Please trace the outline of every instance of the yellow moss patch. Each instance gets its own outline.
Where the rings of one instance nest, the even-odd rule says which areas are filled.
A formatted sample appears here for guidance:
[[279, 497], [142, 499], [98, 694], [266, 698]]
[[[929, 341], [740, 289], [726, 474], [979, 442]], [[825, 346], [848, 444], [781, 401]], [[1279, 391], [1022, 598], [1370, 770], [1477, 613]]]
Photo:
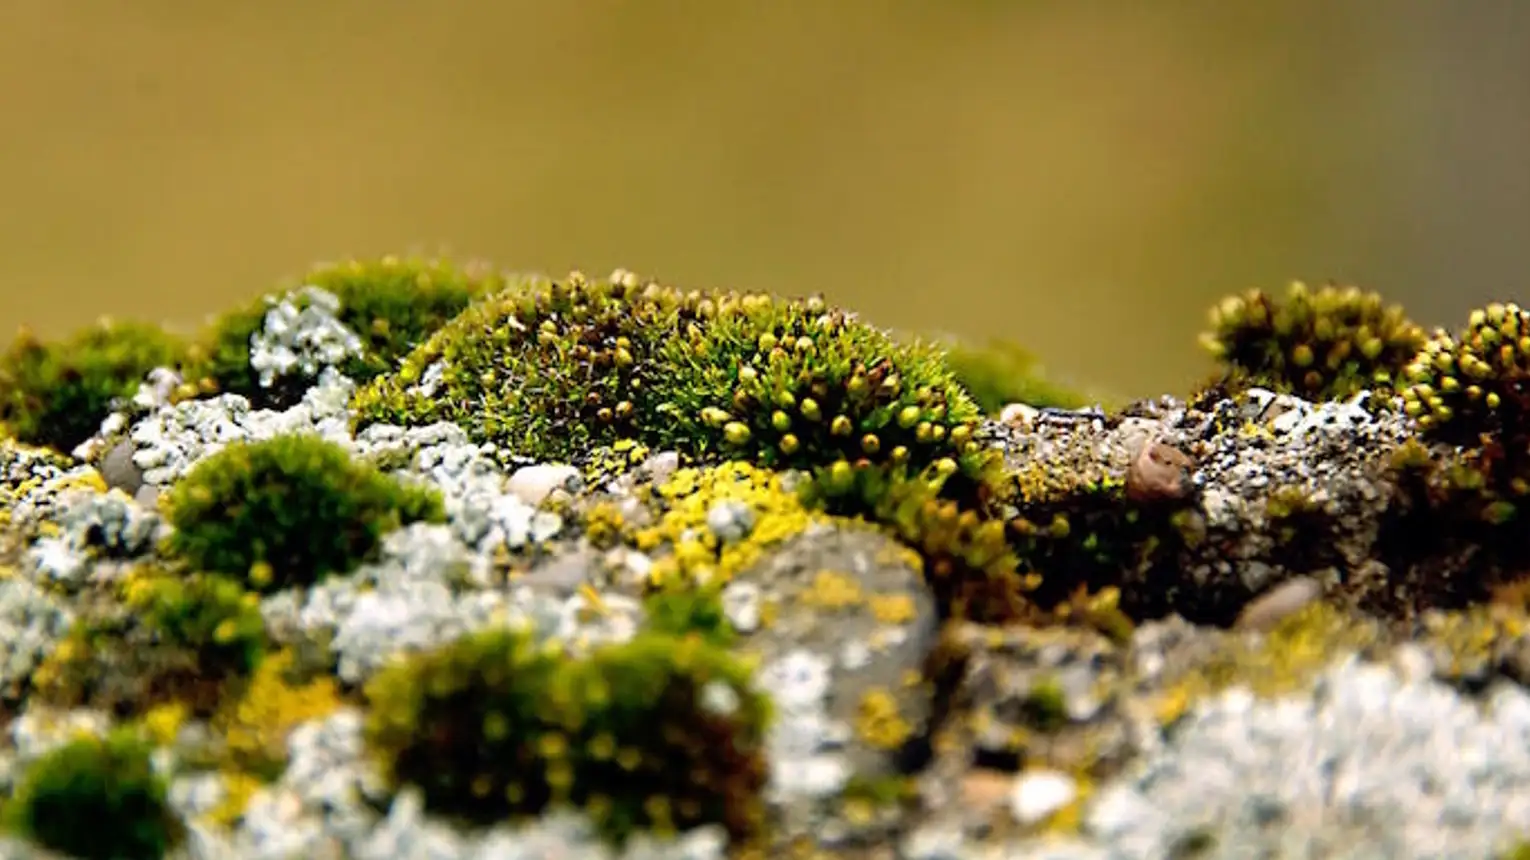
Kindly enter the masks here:
[[917, 608], [912, 597], [906, 594], [895, 594], [891, 595], [875, 595], [870, 598], [869, 604], [874, 617], [882, 624], [897, 625], [911, 623], [917, 615]]
[[236, 770], [230, 770], [223, 774], [224, 795], [218, 804], [203, 816], [205, 823], [221, 828], [230, 828], [241, 819], [250, 800], [263, 784], [261, 780], [249, 774]]

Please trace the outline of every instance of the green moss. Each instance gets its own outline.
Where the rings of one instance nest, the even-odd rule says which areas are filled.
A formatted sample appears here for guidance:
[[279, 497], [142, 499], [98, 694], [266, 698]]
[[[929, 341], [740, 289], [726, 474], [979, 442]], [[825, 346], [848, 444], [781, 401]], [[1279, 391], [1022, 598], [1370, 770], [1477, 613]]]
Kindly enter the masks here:
[[723, 824], [737, 842], [757, 836], [763, 823], [763, 736], [768, 713], [765, 698], [751, 688], [745, 666], [699, 637], [678, 638], [648, 633], [624, 644], [605, 646], [579, 662], [536, 644], [525, 630], [497, 629], [467, 636], [452, 644], [392, 665], [369, 684], [368, 745], [394, 783], [418, 785], [430, 810], [481, 824], [537, 814], [551, 806], [570, 805], [585, 810], [615, 842], [640, 829], [669, 833], [709, 823]]
[[19, 442], [50, 446], [65, 453], [95, 434], [118, 400], [132, 397], [147, 373], [158, 366], [177, 367], [184, 358], [184, 346], [178, 338], [158, 327], [132, 321], [116, 322], [107, 320], [81, 330], [60, 341], [45, 342], [24, 331], [0, 358], [0, 421]]
[[1416, 420], [1420, 439], [1403, 447], [1394, 458], [1393, 472], [1399, 492], [1383, 536], [1388, 560], [1407, 563], [1465, 546], [1476, 547], [1469, 570], [1456, 577], [1460, 583], [1434, 583], [1430, 586], [1458, 591], [1473, 577], [1486, 587], [1496, 573], [1515, 573], [1530, 561], [1530, 540], [1523, 526], [1525, 505], [1530, 501], [1530, 312], [1512, 304], [1494, 304], [1473, 312], [1466, 326], [1458, 333], [1437, 332], [1408, 366], [1402, 396], [1405, 412]]
[[70, 632], [33, 676], [39, 697], [56, 705], [99, 707], [119, 713], [141, 713], [157, 705], [176, 700], [198, 715], [209, 715], [228, 691], [242, 685], [262, 660], [268, 643], [257, 597], [226, 577], [149, 568], [132, 571], [119, 581], [110, 600], [85, 600]]
[[[353, 260], [315, 267], [299, 280], [302, 286], [319, 287], [340, 299], [339, 321], [363, 339], [363, 353], [346, 361], [339, 370], [360, 384], [395, 369], [398, 361], [476, 299], [504, 286], [503, 277], [486, 267], [460, 267], [444, 260], [390, 257], [371, 260]], [[299, 284], [290, 284], [248, 305], [228, 312], [216, 320], [204, 337], [192, 372], [221, 392], [240, 394], [263, 406], [280, 401], [310, 380], [287, 380], [268, 391], [250, 365], [250, 338], [262, 329], [271, 302]], [[301, 307], [305, 300], [300, 294], [295, 297]]]
[[169, 805], [166, 779], [154, 771], [151, 760], [152, 745], [124, 728], [105, 738], [77, 739], [51, 752], [27, 768], [14, 795], [5, 806], [8, 826], [40, 846], [84, 860], [158, 860], [179, 842], [183, 829]]
[[985, 413], [993, 415], [1010, 403], [1023, 403], [1035, 407], [1080, 408], [1090, 403], [1087, 396], [1049, 380], [1035, 355], [1015, 342], [1003, 340], [991, 340], [979, 345], [958, 341], [950, 341], [944, 344], [947, 363], [958, 380]]
[[400, 481], [353, 459], [341, 446], [310, 434], [286, 434], [261, 442], [235, 442], [200, 463], [169, 492], [169, 519], [175, 527], [168, 545], [195, 568], [247, 578], [252, 588], [263, 592], [316, 581], [329, 574], [347, 572], [371, 556], [385, 533], [409, 522], [444, 520], [442, 501], [436, 491]]
[[1427, 436], [1456, 444], [1477, 445], [1486, 437], [1506, 443], [1530, 433], [1530, 312], [1512, 304], [1495, 304], [1473, 312], [1466, 328], [1457, 334], [1436, 332], [1406, 369], [1407, 387], [1402, 391], [1406, 412], [1414, 418]]
[[1399, 306], [1387, 306], [1378, 294], [1330, 284], [1312, 292], [1302, 283], [1293, 283], [1282, 300], [1257, 289], [1225, 300], [1211, 312], [1212, 330], [1202, 336], [1202, 343], [1224, 369], [1235, 388], [1258, 386], [1315, 400], [1342, 400], [1366, 388], [1397, 385], [1403, 370], [1426, 340], [1424, 331], [1409, 320]]

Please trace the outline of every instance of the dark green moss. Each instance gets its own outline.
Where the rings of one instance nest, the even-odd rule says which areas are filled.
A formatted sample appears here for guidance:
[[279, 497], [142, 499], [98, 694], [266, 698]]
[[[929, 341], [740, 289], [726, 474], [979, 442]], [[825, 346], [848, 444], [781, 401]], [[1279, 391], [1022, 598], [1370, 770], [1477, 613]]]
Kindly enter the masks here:
[[393, 665], [367, 687], [372, 706], [367, 730], [368, 745], [394, 783], [418, 785], [430, 810], [481, 824], [537, 814], [552, 806], [569, 805], [585, 810], [613, 841], [620, 842], [635, 830], [671, 832], [711, 823], [721, 824], [740, 842], [757, 836], [763, 823], [764, 760], [762, 746], [768, 712], [765, 698], [751, 688], [745, 667], [700, 637], [679, 638], [649, 633], [623, 644], [607, 646], [576, 662], [536, 644], [527, 632], [502, 628], [475, 634]]
[[186, 559], [194, 568], [246, 578], [252, 588], [262, 591], [312, 583], [332, 573], [345, 573], [372, 556], [385, 533], [410, 522], [444, 520], [442, 501], [436, 491], [400, 481], [354, 459], [341, 446], [310, 434], [286, 434], [261, 442], [235, 442], [200, 463], [170, 490], [167, 506], [174, 530], [168, 548]]
[[1409, 320], [1399, 306], [1387, 306], [1378, 294], [1330, 284], [1312, 292], [1302, 283], [1294, 283], [1282, 300], [1258, 290], [1224, 300], [1211, 314], [1212, 330], [1202, 336], [1203, 344], [1224, 369], [1230, 384], [1238, 388], [1257, 386], [1314, 400], [1343, 400], [1364, 389], [1396, 386], [1403, 370], [1426, 340], [1424, 331]]
[[[281, 380], [271, 387], [262, 386], [258, 374], [250, 367], [251, 337], [262, 329], [271, 301], [301, 286], [317, 287], [335, 295], [340, 301], [339, 321], [363, 340], [363, 353], [346, 361], [339, 370], [360, 384], [395, 369], [399, 360], [476, 299], [504, 286], [504, 278], [483, 265], [460, 267], [443, 260], [389, 257], [373, 260], [354, 260], [314, 267], [305, 276], [248, 305], [226, 313], [215, 321], [201, 342], [192, 374], [220, 392], [239, 394], [262, 406], [286, 403], [311, 379]], [[306, 302], [300, 293], [295, 297], [300, 307]]]
[[17, 440], [68, 452], [95, 433], [116, 402], [131, 398], [149, 371], [159, 366], [176, 367], [183, 361], [185, 348], [180, 339], [160, 328], [143, 323], [103, 321], [59, 341], [45, 342], [24, 331], [0, 358], [0, 421]]
[[40, 846], [84, 860], [158, 860], [180, 841], [184, 829], [169, 806], [166, 779], [154, 771], [151, 760], [152, 746], [124, 728], [105, 738], [77, 739], [51, 752], [28, 767], [13, 797], [6, 804], [6, 820], [11, 829]]

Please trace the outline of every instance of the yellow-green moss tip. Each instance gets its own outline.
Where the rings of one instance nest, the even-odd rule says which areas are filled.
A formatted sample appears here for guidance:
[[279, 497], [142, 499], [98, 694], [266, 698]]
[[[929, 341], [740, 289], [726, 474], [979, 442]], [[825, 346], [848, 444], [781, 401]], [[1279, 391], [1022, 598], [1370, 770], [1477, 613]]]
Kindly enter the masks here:
[[1379, 294], [1350, 286], [1326, 285], [1314, 291], [1300, 282], [1292, 284], [1284, 297], [1278, 299], [1259, 289], [1225, 299], [1211, 310], [1211, 330], [1202, 335], [1202, 343], [1237, 386], [1259, 386], [1316, 400], [1344, 399], [1364, 389], [1397, 385], [1404, 368], [1425, 342], [1425, 331], [1408, 319], [1400, 306], [1386, 304]]

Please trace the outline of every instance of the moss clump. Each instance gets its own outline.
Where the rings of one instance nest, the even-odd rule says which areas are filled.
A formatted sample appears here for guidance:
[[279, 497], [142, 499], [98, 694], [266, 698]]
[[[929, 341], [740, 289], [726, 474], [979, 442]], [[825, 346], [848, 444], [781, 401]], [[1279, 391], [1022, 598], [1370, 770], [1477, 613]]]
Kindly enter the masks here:
[[1040, 408], [1050, 407], [1074, 409], [1088, 405], [1089, 399], [1083, 393], [1071, 390], [1048, 379], [1035, 355], [1018, 344], [1004, 340], [990, 340], [979, 345], [953, 340], [943, 344], [947, 362], [957, 379], [984, 412], [993, 416], [1010, 403], [1021, 403]]
[[1420, 583], [1443, 599], [1453, 594], [1463, 599], [1478, 599], [1497, 574], [1515, 575], [1530, 559], [1530, 541], [1523, 527], [1523, 509], [1530, 496], [1530, 312], [1511, 304], [1495, 304], [1473, 312], [1465, 328], [1457, 333], [1437, 332], [1408, 366], [1402, 396], [1405, 412], [1417, 421], [1419, 437], [1400, 448], [1391, 463], [1398, 493], [1382, 537], [1388, 563], [1407, 566], [1429, 557], [1459, 556], [1455, 568], [1465, 568], [1450, 580]]
[[735, 631], [728, 619], [721, 598], [721, 588], [714, 584], [677, 584], [651, 592], [643, 599], [648, 631], [678, 637], [696, 635], [710, 643], [723, 647], [731, 645], [736, 638]]
[[1494, 445], [1503, 449], [1503, 455], [1524, 457], [1526, 444], [1530, 439], [1530, 312], [1512, 304], [1493, 304], [1473, 312], [1465, 329], [1457, 335], [1439, 331], [1428, 341], [1406, 369], [1407, 386], [1402, 390], [1406, 413], [1415, 418], [1426, 437], [1454, 444], [1470, 446]]
[[1258, 289], [1223, 301], [1211, 313], [1212, 330], [1202, 335], [1202, 344], [1223, 367], [1235, 387], [1257, 386], [1314, 400], [1343, 400], [1366, 388], [1396, 385], [1404, 368], [1426, 341], [1424, 331], [1409, 320], [1398, 305], [1387, 306], [1378, 294], [1330, 284], [1312, 292], [1302, 283], [1293, 283], [1282, 301]]
[[378, 421], [410, 425], [450, 419], [463, 425], [476, 441], [495, 441], [531, 458], [564, 460], [623, 439], [718, 459], [749, 459], [774, 468], [810, 468], [848, 457], [923, 465], [942, 456], [966, 457], [980, 410], [959, 386], [935, 346], [897, 343], [890, 335], [816, 299], [786, 300], [751, 294], [684, 292], [619, 272], [609, 279], [592, 281], [576, 273], [561, 281], [531, 280], [475, 305], [406, 359], [400, 372], [357, 393], [354, 403], [361, 425]]
[[57, 342], [44, 342], [25, 330], [0, 358], [0, 421], [19, 442], [49, 446], [66, 453], [96, 433], [117, 402], [133, 396], [147, 373], [157, 367], [177, 367], [183, 359], [185, 347], [177, 337], [156, 326], [136, 322], [104, 320]]
[[627, 643], [602, 647], [583, 660], [571, 662], [556, 649], [538, 645], [524, 630], [498, 629], [467, 636], [448, 646], [397, 663], [373, 680], [367, 690], [372, 707], [366, 735], [385, 772], [397, 783], [419, 786], [429, 810], [483, 824], [537, 814], [551, 806], [568, 805], [583, 809], [617, 843], [639, 828], [665, 833], [713, 823], [724, 825], [737, 842], [757, 836], [762, 825], [765, 764], [762, 753], [767, 701], [750, 686], [746, 667], [700, 638], [644, 634]]
[[203, 461], [171, 489], [168, 504], [170, 521], [175, 527], [168, 546], [199, 569], [245, 577], [253, 589], [265, 591], [312, 583], [329, 574], [348, 572], [373, 554], [385, 533], [409, 522], [444, 520], [443, 504], [437, 491], [399, 481], [351, 458], [341, 446], [311, 434], [284, 434], [261, 442], [236, 442]]
[[[487, 267], [460, 267], [444, 260], [390, 257], [372, 260], [353, 260], [314, 267], [299, 280], [302, 287], [315, 287], [334, 295], [339, 301], [338, 321], [363, 340], [362, 354], [348, 358], [339, 369], [359, 384], [395, 369], [396, 362], [468, 306], [470, 302], [505, 285], [502, 277]], [[201, 341], [191, 373], [221, 392], [243, 395], [259, 405], [271, 405], [289, 397], [295, 381], [273, 387], [262, 385], [258, 372], [250, 366], [251, 338], [263, 329], [271, 304], [287, 293], [300, 309], [310, 300], [293, 284], [216, 319]]]
[[28, 767], [13, 797], [6, 803], [6, 823], [19, 834], [45, 848], [85, 860], [158, 860], [179, 842], [183, 830], [168, 803], [168, 787], [164, 777], [155, 772], [151, 763], [152, 745], [128, 730], [119, 730], [104, 738], [81, 738], [52, 751]]
[[86, 600], [72, 630], [34, 675], [33, 682], [41, 699], [65, 706], [89, 705], [122, 714], [141, 713], [168, 700], [182, 702], [198, 715], [210, 714], [231, 687], [241, 685], [260, 664], [268, 643], [257, 597], [227, 577], [143, 569], [125, 575], [109, 599]]

